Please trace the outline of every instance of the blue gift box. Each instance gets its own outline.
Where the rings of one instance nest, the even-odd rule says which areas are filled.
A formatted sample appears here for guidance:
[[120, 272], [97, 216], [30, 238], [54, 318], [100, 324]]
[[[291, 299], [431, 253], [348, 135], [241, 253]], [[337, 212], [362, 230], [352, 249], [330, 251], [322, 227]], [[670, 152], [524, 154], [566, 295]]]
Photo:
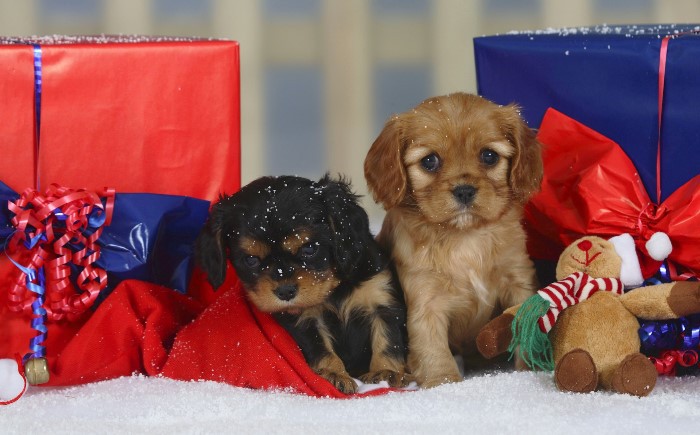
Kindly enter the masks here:
[[[105, 226], [96, 244], [100, 247], [100, 257], [94, 264], [107, 272], [107, 287], [99, 293], [98, 303], [122, 281], [126, 279], [136, 279], [162, 285], [183, 293], [187, 290], [193, 264], [193, 252], [194, 242], [206, 220], [210, 203], [204, 200], [183, 196], [141, 193], [120, 193], [116, 192], [111, 223]], [[12, 214], [7, 207], [8, 201], [14, 201], [20, 196], [0, 180], [0, 241], [3, 245], [15, 230], [11, 223]]]
[[651, 198], [656, 200], [659, 99], [659, 66], [662, 41], [665, 36], [674, 35], [668, 43], [662, 111], [660, 172], [661, 202], [700, 171], [700, 160], [696, 157], [700, 142], [700, 37], [698, 25], [647, 25], [643, 26], [607, 26], [515, 33], [474, 38], [474, 46], [479, 94], [499, 104], [518, 103], [521, 107], [523, 116], [532, 128], [538, 128], [547, 108], [552, 107], [617, 142], [633, 161]]

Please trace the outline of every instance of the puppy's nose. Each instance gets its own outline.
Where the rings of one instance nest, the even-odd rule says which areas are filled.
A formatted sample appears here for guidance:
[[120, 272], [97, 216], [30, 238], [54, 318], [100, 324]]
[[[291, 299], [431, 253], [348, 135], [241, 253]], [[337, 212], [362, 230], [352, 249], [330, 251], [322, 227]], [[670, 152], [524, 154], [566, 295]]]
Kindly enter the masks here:
[[285, 301], [289, 301], [295, 297], [297, 293], [297, 287], [294, 285], [288, 284], [284, 284], [277, 287], [274, 292], [278, 299]]
[[471, 185], [460, 185], [455, 187], [452, 191], [454, 196], [461, 204], [465, 205], [469, 205], [473, 201], [475, 196], [477, 192], [477, 188]]

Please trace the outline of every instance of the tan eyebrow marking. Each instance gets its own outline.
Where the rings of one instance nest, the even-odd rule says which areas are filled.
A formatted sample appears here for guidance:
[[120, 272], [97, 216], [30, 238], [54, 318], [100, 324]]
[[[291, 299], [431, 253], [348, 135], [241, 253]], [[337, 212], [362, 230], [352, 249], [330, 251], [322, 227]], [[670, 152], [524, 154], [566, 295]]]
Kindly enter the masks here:
[[310, 241], [310, 232], [302, 230], [290, 235], [285, 238], [282, 243], [284, 249], [293, 254], [296, 254], [299, 249], [304, 245]]
[[243, 237], [240, 241], [240, 247], [243, 251], [249, 255], [254, 256], [261, 258], [265, 258], [269, 254], [271, 250], [268, 244], [266, 243], [250, 237]]

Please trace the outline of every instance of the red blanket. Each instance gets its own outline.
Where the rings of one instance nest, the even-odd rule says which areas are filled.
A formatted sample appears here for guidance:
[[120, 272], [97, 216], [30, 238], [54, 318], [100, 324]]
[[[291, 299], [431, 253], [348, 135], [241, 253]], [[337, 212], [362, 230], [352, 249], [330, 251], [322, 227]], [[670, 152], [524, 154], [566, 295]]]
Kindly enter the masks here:
[[[229, 278], [219, 292], [224, 292], [204, 309], [205, 303], [156, 285], [132, 280], [121, 283], [55, 357], [49, 356], [51, 379], [48, 385], [71, 385], [104, 380], [136, 373], [159, 375], [178, 380], [211, 380], [242, 387], [291, 391], [319, 397], [348, 398], [311, 370], [293, 339], [269, 314], [260, 312], [247, 302], [240, 284], [233, 273], [228, 273]], [[374, 395], [390, 391], [387, 387], [365, 393]], [[211, 295], [211, 289], [200, 289], [198, 293]], [[201, 280], [194, 279], [202, 286], [208, 286]]]

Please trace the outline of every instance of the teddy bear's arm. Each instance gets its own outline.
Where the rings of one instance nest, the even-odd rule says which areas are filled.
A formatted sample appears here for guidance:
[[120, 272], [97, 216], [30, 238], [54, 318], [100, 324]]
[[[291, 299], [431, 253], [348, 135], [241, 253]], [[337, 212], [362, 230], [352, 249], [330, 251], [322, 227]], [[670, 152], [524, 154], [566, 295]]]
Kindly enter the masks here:
[[622, 304], [635, 316], [643, 319], [652, 320], [674, 319], [696, 313], [700, 313], [700, 282], [682, 281], [638, 288], [624, 294], [620, 297]]
[[500, 315], [488, 322], [480, 331], [476, 339], [477, 348], [484, 358], [490, 359], [504, 353], [508, 350], [513, 336], [511, 326], [516, 313], [522, 304], [518, 304], [507, 309]]
[[514, 306], [512, 306], [504, 310], [503, 314], [507, 314], [512, 316], [516, 316], [515, 315], [522, 305], [522, 303]]

